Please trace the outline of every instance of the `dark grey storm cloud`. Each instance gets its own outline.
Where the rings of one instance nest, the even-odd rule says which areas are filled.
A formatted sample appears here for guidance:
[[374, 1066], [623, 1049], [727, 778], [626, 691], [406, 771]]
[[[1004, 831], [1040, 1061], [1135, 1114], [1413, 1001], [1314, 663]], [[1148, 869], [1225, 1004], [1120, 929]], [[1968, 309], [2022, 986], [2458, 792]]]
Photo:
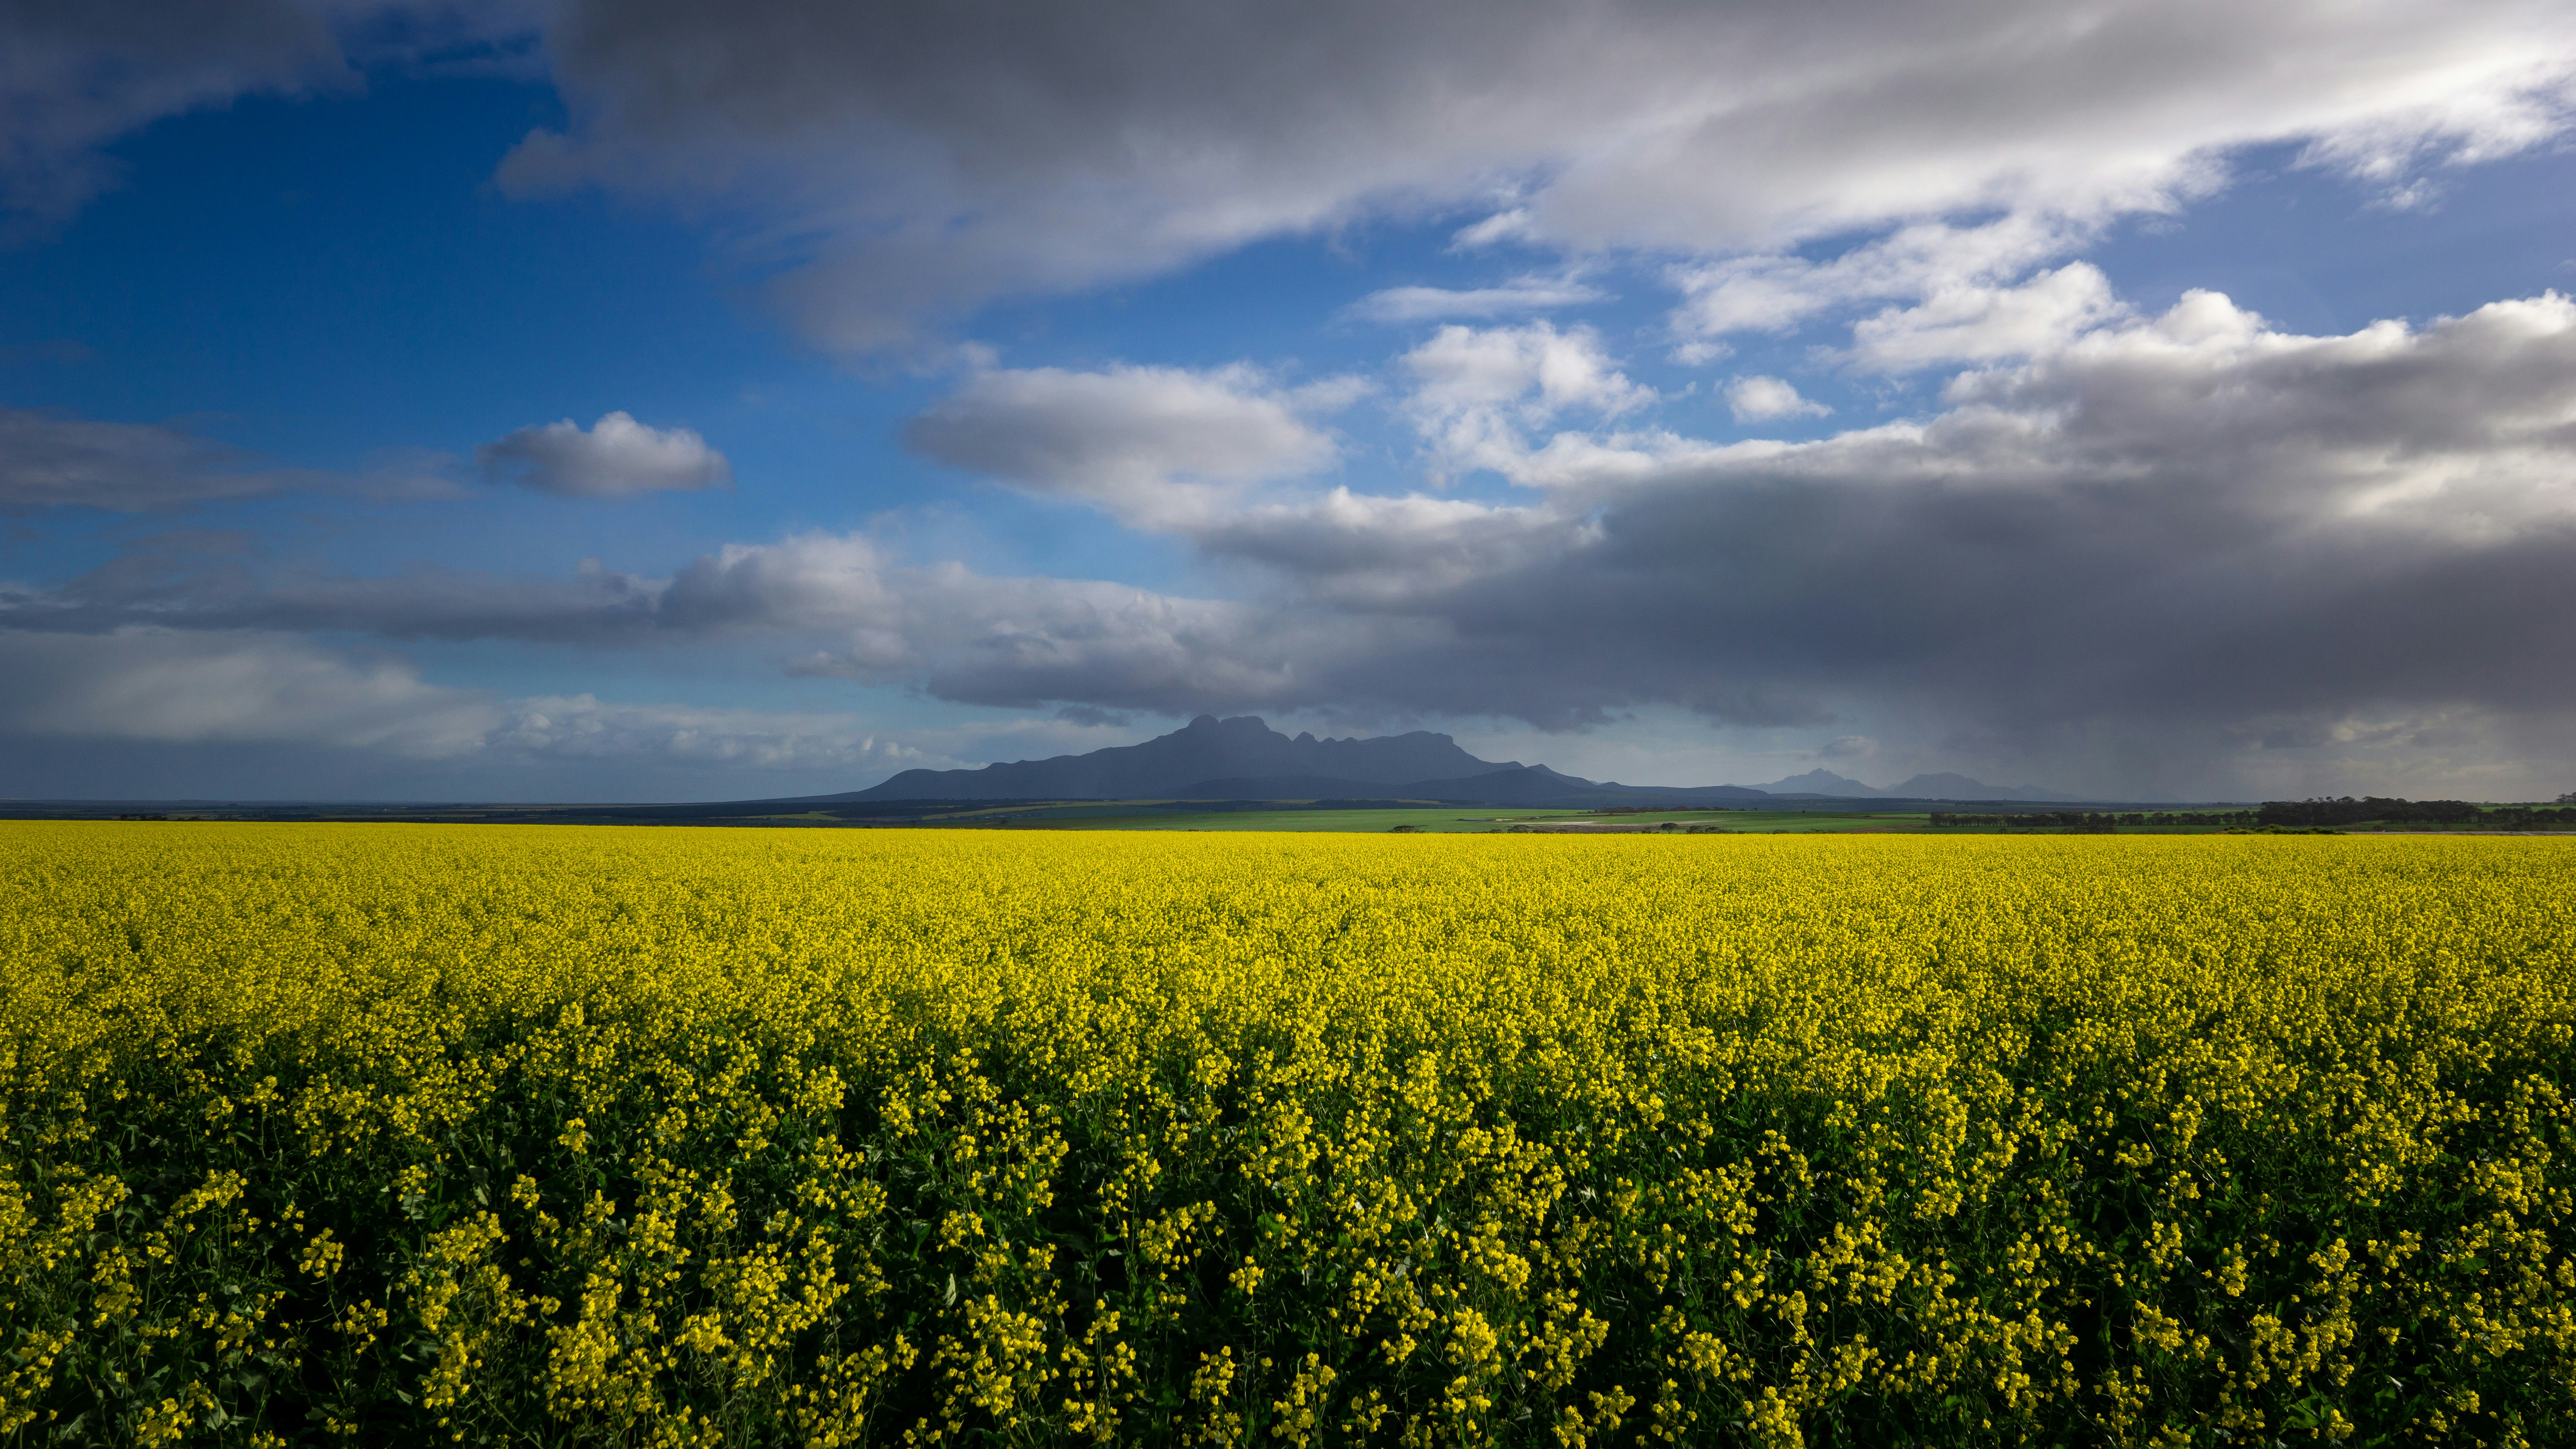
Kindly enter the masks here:
[[[2454, 704], [2513, 711], [2576, 708], [2576, 469], [2576, 305], [2556, 296], [2498, 305], [2415, 332], [2387, 323], [2341, 339], [2287, 337], [2214, 296], [2193, 295], [2162, 318], [2092, 333], [2024, 365], [1963, 376], [1931, 422], [1853, 431], [1815, 444], [1709, 447], [1666, 436], [1558, 437], [1510, 467], [1546, 494], [1561, 545], [1459, 580], [1425, 577], [1418, 591], [1387, 591], [1378, 608], [1439, 618], [1454, 645], [1401, 667], [1420, 706], [1469, 710], [1504, 693], [1526, 718], [1561, 720], [1624, 704], [1676, 703], [1743, 723], [1816, 717], [1856, 699], [1900, 701], [1988, 724], [2109, 717], [2202, 720]], [[1312, 579], [1340, 566], [1317, 507], [1297, 557], [1268, 559]], [[1339, 559], [1382, 559], [1397, 528], [1385, 514], [1351, 521]], [[1245, 539], [1219, 534], [1211, 545], [1245, 553]]]
[[[1785, 249], [1801, 240], [1968, 212], [2008, 217], [1999, 245], [2026, 268], [2107, 215], [2164, 207], [2223, 183], [2228, 151], [2254, 142], [2307, 142], [2308, 159], [2401, 190], [2427, 167], [2534, 146], [2562, 129], [2576, 56], [2576, 14], [2542, 0], [2454, 0], [2357, 6], [2326, 0], [2104, 0], [2074, 9], [2033, 0], [1849, 3], [1506, 0], [1468, 12], [1431, 0], [1144, 0], [1112, 7], [1032, 6], [1013, 0], [836, 5], [817, 0], [568, 0], [549, 40], [576, 125], [532, 134], [501, 172], [504, 185], [527, 192], [585, 183], [739, 203], [741, 223], [763, 248], [801, 248], [808, 264], [781, 282], [782, 299], [815, 337], [845, 348], [903, 345], [929, 314], [962, 312], [999, 293], [1065, 290], [1157, 272], [1259, 238], [1386, 212], [1483, 214], [1464, 239], [1771, 258], [1754, 272], [1693, 280], [1722, 323], [1798, 277]], [[1918, 295], [1980, 273], [1937, 257], [1891, 295]], [[1840, 274], [1803, 280], [1864, 289], [1869, 278]]]

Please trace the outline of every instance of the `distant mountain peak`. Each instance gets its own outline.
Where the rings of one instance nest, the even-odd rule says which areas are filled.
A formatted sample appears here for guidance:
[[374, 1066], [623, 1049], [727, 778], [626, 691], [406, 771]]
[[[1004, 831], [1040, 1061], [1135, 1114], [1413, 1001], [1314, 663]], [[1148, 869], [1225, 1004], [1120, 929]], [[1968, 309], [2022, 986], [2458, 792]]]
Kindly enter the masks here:
[[1884, 795], [1888, 792], [1819, 767], [1799, 775], [1752, 787], [1774, 794], [1801, 794], [1864, 797]]
[[1305, 779], [1383, 786], [1465, 777], [1508, 767], [1468, 754], [1448, 735], [1421, 731], [1372, 738], [1318, 739], [1309, 731], [1289, 738], [1255, 715], [1224, 718], [1202, 713], [1175, 731], [1140, 743], [1048, 759], [999, 763], [978, 769], [904, 771], [855, 799], [1109, 799], [1166, 797], [1206, 782]]
[[868, 790], [830, 798], [854, 800], [972, 800], [1403, 797], [1513, 804], [1758, 803], [1767, 794], [1956, 800], [2065, 799], [2042, 790], [1989, 786], [1960, 775], [1918, 775], [1895, 787], [1879, 789], [1820, 768], [1761, 787], [1631, 787], [1568, 775], [1541, 764], [1486, 761], [1467, 752], [1446, 734], [1422, 731], [1378, 737], [1318, 738], [1311, 732], [1283, 735], [1259, 717], [1199, 715], [1177, 730], [1136, 744], [1044, 759], [992, 764], [975, 769], [905, 771]]

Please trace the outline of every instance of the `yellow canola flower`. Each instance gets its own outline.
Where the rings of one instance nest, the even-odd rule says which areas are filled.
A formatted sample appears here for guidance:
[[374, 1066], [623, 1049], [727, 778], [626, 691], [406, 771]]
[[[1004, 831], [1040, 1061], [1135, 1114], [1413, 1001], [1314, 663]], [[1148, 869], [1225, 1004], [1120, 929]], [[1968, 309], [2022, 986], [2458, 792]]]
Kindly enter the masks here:
[[2576, 1443], [2576, 848], [2553, 839], [1221, 836], [0, 823], [0, 1440], [14, 1443], [1307, 1444]]

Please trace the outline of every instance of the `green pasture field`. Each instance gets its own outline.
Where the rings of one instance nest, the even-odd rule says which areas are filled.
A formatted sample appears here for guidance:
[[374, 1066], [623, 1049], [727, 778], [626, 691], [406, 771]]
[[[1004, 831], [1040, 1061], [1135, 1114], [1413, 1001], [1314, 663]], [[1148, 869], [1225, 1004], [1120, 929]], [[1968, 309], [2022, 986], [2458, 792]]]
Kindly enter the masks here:
[[1154, 815], [1108, 815], [1067, 818], [1042, 818], [1029, 823], [1045, 828], [1075, 830], [1219, 831], [1266, 831], [1383, 833], [1407, 825], [1423, 833], [1479, 833], [1510, 829], [1510, 825], [1583, 818], [1578, 811], [1463, 806], [1430, 808], [1411, 807], [1340, 810], [1298, 809], [1260, 810]]
[[1687, 825], [1713, 825], [1734, 833], [1810, 833], [1844, 831], [1898, 831], [1927, 829], [1928, 815], [1917, 812], [1730, 811], [1702, 812], [1671, 815], [1652, 815], [1621, 818], [1656, 824], [1668, 819]]
[[[1606, 827], [1602, 833], [1632, 832], [1666, 825], [1712, 833], [1834, 833], [2043, 834], [2087, 833], [2064, 825], [1977, 824], [1932, 826], [1928, 812], [1684, 810], [1644, 813], [1598, 814], [1582, 810], [1455, 806], [1334, 810], [1281, 802], [1278, 809], [1187, 810], [1183, 802], [1104, 802], [1081, 807], [1032, 810], [1025, 807], [966, 812], [924, 823], [954, 827], [1005, 824], [1009, 827], [1101, 831], [1232, 831], [1384, 833], [1407, 827], [1421, 833], [1503, 833], [1518, 825], [1537, 826], [1579, 824]], [[2193, 824], [2122, 824], [2113, 827], [2120, 834], [2173, 835], [2218, 833], [2228, 827]], [[2344, 833], [2420, 833], [2438, 826], [2370, 823], [2335, 828]]]
[[[1514, 826], [1584, 822], [1635, 829], [1669, 823], [1681, 827], [1711, 827], [1724, 832], [1801, 833], [1864, 830], [1911, 830], [1925, 827], [1923, 814], [1719, 811], [1681, 811], [1605, 816], [1576, 810], [1465, 806], [1336, 810], [1301, 808], [1194, 813], [1057, 816], [997, 811], [995, 815], [1013, 814], [1015, 825], [1071, 830], [1257, 831], [1381, 833], [1408, 826], [1422, 833], [1486, 833], [1509, 830]], [[973, 824], [968, 816], [942, 823]]]

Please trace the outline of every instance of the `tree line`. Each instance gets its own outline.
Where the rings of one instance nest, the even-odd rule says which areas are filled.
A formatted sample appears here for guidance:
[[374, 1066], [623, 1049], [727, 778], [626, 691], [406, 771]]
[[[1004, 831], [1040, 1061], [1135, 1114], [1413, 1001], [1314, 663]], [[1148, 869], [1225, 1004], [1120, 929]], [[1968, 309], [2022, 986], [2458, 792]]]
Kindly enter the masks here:
[[[2038, 811], [2001, 814], [1930, 813], [1933, 826], [2036, 827], [2105, 830], [2118, 826], [2242, 829], [2269, 827], [2332, 828], [2371, 822], [2520, 829], [2576, 828], [2576, 808], [2516, 805], [2490, 807], [2459, 800], [2410, 801], [2394, 797], [2344, 797], [2264, 802], [2259, 808], [2229, 811]], [[2576, 805], [2576, 798], [2562, 797], [2560, 805]]]

